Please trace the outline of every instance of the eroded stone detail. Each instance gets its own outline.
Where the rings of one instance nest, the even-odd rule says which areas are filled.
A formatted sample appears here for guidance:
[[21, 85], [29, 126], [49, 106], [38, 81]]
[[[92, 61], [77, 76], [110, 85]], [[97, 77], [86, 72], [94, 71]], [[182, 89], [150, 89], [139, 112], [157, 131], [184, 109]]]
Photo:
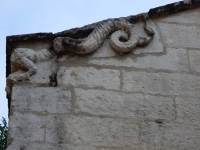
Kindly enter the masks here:
[[[200, 91], [200, 44], [198, 47], [200, 37], [198, 13], [200, 17], [200, 9], [192, 6], [193, 10], [178, 13], [171, 15], [164, 15], [160, 17], [153, 17], [146, 22], [155, 32], [153, 39], [146, 47], [138, 47], [134, 51], [121, 56], [117, 54], [110, 44], [110, 40], [111, 34], [108, 35], [100, 47], [93, 53], [85, 55], [81, 55], [70, 53], [66, 50], [66, 54], [62, 53], [55, 54], [54, 58], [40, 62], [36, 59], [31, 60], [37, 68], [37, 73], [29, 77], [29, 81], [22, 81], [12, 84], [11, 97], [8, 97], [9, 111], [9, 119], [8, 150], [90, 150], [156, 150], [160, 149], [165, 150], [197, 150], [200, 145]], [[68, 30], [59, 33], [52, 34], [52, 37], [37, 34], [11, 37], [6, 39], [7, 45], [7, 77], [11, 72], [12, 75], [29, 72], [26, 68], [18, 69], [16, 63], [12, 64], [12, 72], [11, 69], [10, 57], [15, 48], [25, 48], [32, 49], [34, 53], [44, 49], [50, 49], [52, 42], [55, 37], [70, 37], [76, 39], [86, 38], [93, 31], [97, 23], [85, 27]], [[182, 2], [154, 9], [152, 16], [167, 13], [167, 14], [189, 8]], [[137, 30], [138, 35], [145, 37], [147, 36], [143, 28], [143, 22], [138, 22], [138, 17], [131, 16], [124, 18], [131, 23], [137, 23], [133, 25]], [[51, 73], [51, 66], [55, 73], [53, 79], [57, 77], [58, 87], [49, 87], [49, 78], [48, 77]], [[200, 5], [200, 0], [191, 0], [192, 5], [198, 1]], [[56, 85], [56, 79], [52, 84]]]
[[[104, 21], [99, 22], [90, 35], [84, 39], [73, 39], [69, 37], [58, 37], [54, 39], [53, 44], [53, 48], [55, 53], [59, 55], [65, 53], [71, 52], [77, 54], [85, 54], [90, 53], [94, 51], [100, 47], [108, 35], [112, 33], [110, 41], [111, 46], [118, 52], [121, 54], [132, 51], [136, 46], [144, 46], [148, 44], [153, 38], [154, 32], [151, 28], [147, 26], [145, 21], [144, 29], [146, 33], [149, 37], [145, 38], [146, 37], [140, 37], [134, 25], [130, 23], [124, 19], [109, 19]], [[49, 59], [53, 57], [53, 54], [49, 50], [45, 49], [37, 52], [31, 49], [25, 48], [16, 48], [13, 52], [11, 56], [11, 70], [12, 74], [10, 74], [7, 78], [6, 92], [10, 95], [12, 84], [21, 81], [28, 80], [30, 76], [37, 73], [37, 68], [35, 64], [37, 61], [41, 61]], [[50, 78], [50, 86], [57, 86], [57, 71], [58, 69], [56, 63], [54, 63], [51, 68], [52, 72]], [[144, 21], [149, 16], [144, 16]], [[26, 72], [21, 72], [25, 70]]]
[[152, 39], [154, 32], [151, 28], [147, 26], [145, 21], [144, 29], [148, 36], [150, 37], [144, 38], [145, 37], [140, 37], [134, 25], [123, 19], [109, 19], [99, 23], [94, 29], [90, 35], [84, 39], [75, 39], [68, 37], [57, 37], [53, 42], [53, 46], [54, 50], [58, 53], [71, 52], [78, 54], [86, 54], [94, 51], [101, 46], [101, 45], [106, 38], [110, 33], [112, 33], [110, 43], [113, 48], [118, 52], [122, 53], [131, 51], [137, 46], [144, 46], [148, 44]]
[[[110, 40], [110, 45], [118, 52], [122, 55], [123, 53], [132, 51], [133, 50], [138, 46], [146, 46], [152, 40], [155, 33], [151, 28], [147, 26], [146, 21], [147, 15], [145, 16], [144, 14], [145, 26], [144, 24], [144, 29], [146, 33], [148, 36], [147, 38], [139, 36], [138, 32], [134, 26], [134, 25], [130, 23], [124, 19], [110, 19], [100, 22], [99, 23], [94, 29], [89, 36], [84, 39], [75, 39], [68, 37], [58, 37], [54, 39], [53, 44], [53, 48], [56, 53], [61, 54], [65, 53], [70, 52], [78, 54], [85, 54], [90, 53], [94, 51], [100, 47], [108, 35], [112, 33]], [[58, 69], [56, 65], [56, 61], [52, 66], [52, 73], [50, 77], [50, 85], [53, 86], [57, 86], [57, 71]]]
[[[115, 50], [121, 54], [132, 51], [136, 46], [144, 46], [148, 44], [153, 38], [154, 32], [151, 28], [146, 25], [146, 20], [149, 15], [144, 15], [143, 17], [145, 21], [144, 29], [148, 37], [140, 37], [134, 25], [130, 23], [124, 19], [110, 19], [103, 21], [99, 22], [89, 36], [84, 39], [73, 39], [69, 37], [58, 37], [53, 40], [53, 49], [56, 55], [61, 55], [64, 53], [87, 54], [92, 52], [99, 48], [108, 35], [112, 33], [110, 40], [110, 44]], [[13, 52], [11, 56], [11, 71], [13, 73], [9, 75], [6, 80], [7, 84], [6, 91], [10, 96], [12, 84], [21, 81], [28, 80], [30, 76], [37, 73], [37, 68], [35, 63], [38, 61], [41, 61], [49, 59], [53, 57], [53, 54], [49, 50], [45, 49], [37, 52], [31, 49], [25, 48], [16, 48]], [[58, 67], [55, 62], [51, 67], [52, 72], [50, 78], [50, 86], [57, 86], [57, 73]]]
[[[12, 73], [7, 77], [6, 82], [6, 89], [5, 89], [8, 94], [10, 96], [12, 84], [20, 81], [29, 80], [29, 77], [37, 73], [37, 67], [35, 63], [40, 61], [44, 61], [49, 59], [53, 57], [49, 50], [45, 49], [43, 49], [37, 52], [31, 49], [25, 48], [15, 48], [11, 56], [11, 71]], [[22, 71], [26, 71], [25, 73]]]

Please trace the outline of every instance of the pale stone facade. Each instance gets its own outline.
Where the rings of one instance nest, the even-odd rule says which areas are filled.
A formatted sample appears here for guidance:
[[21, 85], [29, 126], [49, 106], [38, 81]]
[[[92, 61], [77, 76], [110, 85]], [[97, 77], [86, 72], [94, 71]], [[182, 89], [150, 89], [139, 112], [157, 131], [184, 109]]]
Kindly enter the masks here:
[[[104, 24], [106, 21], [79, 28], [54, 34], [46, 33], [7, 37], [7, 85], [10, 113], [8, 146], [7, 150], [124, 150], [200, 150], [200, 18], [200, 1], [185, 1], [172, 5], [163, 7], [154, 9], [145, 14], [123, 18], [111, 22], [116, 22], [115, 30], [121, 29], [126, 31], [111, 35], [115, 29]], [[103, 29], [94, 36], [90, 33], [98, 28]], [[130, 34], [118, 41], [116, 37], [126, 33]], [[105, 38], [96, 42], [91, 39], [99, 37]], [[71, 38], [82, 39], [77, 42]], [[113, 45], [112, 38], [117, 45]], [[148, 25], [143, 28], [144, 22]], [[169, 14], [171, 12], [180, 11], [175, 13]], [[124, 42], [128, 40], [131, 44]], [[105, 32], [109, 29], [109, 33]], [[189, 9], [182, 11], [178, 10]]]

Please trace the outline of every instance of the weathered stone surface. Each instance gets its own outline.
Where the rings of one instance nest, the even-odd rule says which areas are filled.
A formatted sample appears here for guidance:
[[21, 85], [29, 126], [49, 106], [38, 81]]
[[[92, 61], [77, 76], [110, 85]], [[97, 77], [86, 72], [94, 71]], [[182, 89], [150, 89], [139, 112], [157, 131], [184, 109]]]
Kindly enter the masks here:
[[100, 47], [100, 48], [97, 49], [94, 53], [93, 55], [92, 53], [92, 57], [111, 57], [116, 55], [116, 51], [111, 47], [110, 43], [110, 39], [105, 39], [105, 41], [103, 43]]
[[[102, 146], [103, 147], [97, 147], [97, 149], [95, 150], [132, 150], [134, 148], [128, 147], [130, 146], [120, 147], [112, 147], [106, 148]], [[138, 150], [139, 150], [139, 149], [138, 148]]]
[[199, 15], [200, 17], [200, 9], [198, 8], [196, 9], [189, 10], [186, 12], [181, 12], [171, 15], [167, 16], [163, 18], [159, 18], [159, 21], [176, 22], [174, 23], [186, 23], [191, 24], [193, 23], [200, 24]]
[[190, 74], [170, 73], [150, 73], [142, 72], [138, 71], [138, 72], [131, 71], [129, 72], [123, 71], [123, 91], [134, 92], [140, 92], [156, 94], [173, 95], [186, 95], [191, 96], [200, 97], [199, 88], [200, 90], [200, 76], [198, 76]]
[[187, 71], [189, 70], [189, 66], [187, 58], [187, 54], [186, 50], [180, 49], [168, 48], [167, 50], [167, 54], [163, 55], [155, 56], [149, 55], [141, 57], [137, 57], [131, 58], [128, 56], [127, 55], [121, 58], [115, 59], [117, 58], [102, 59], [98, 60], [100, 59], [94, 60], [96, 59], [90, 60], [89, 59], [89, 63], [96, 64], [102, 66], [102, 65], [113, 66], [135, 67], [138, 68], [146, 68], [163, 69], [177, 71]]
[[[23, 141], [21, 142], [14, 142], [10, 145], [9, 146], [7, 150], [16, 150], [14, 149], [21, 150], [100, 150], [95, 148], [97, 147], [92, 146], [83, 145], [79, 145], [63, 144], [65, 143], [60, 144], [56, 144], [40, 143]], [[106, 148], [105, 150], [107, 150]], [[109, 148], [108, 150], [110, 150]]]
[[37, 67], [35, 63], [36, 62], [40, 62], [48, 60], [49, 60], [54, 57], [53, 56], [48, 49], [43, 49], [37, 52], [31, 49], [25, 48], [18, 48], [14, 49], [10, 59], [11, 59], [11, 72], [12, 72], [6, 79], [6, 91], [9, 96], [10, 97], [12, 85], [17, 82], [22, 82], [28, 80], [29, 80], [32, 75], [37, 74]]
[[54, 144], [70, 142], [72, 144], [82, 144], [86, 145], [107, 146], [111, 147], [114, 146], [131, 146], [129, 147], [134, 148], [138, 149], [139, 145], [139, 133], [138, 126], [134, 121], [117, 119], [102, 118], [90, 117], [84, 117], [78, 116], [80, 117], [70, 116], [48, 116], [47, 118], [46, 137], [46, 141], [50, 143], [56, 143]]
[[[17, 51], [21, 50], [19, 51], [16, 56], [16, 49], [12, 50], [12, 56], [9, 56], [9, 62], [11, 62], [11, 65], [7, 65], [8, 68], [9, 66], [9, 71], [7, 70], [8, 72], [13, 74], [16, 77], [12, 77], [10, 73], [11, 79], [20, 80], [21, 83], [24, 80], [31, 80], [31, 82], [40, 83], [47, 83], [49, 82], [48, 78], [51, 72], [50, 71], [52, 70], [50, 70], [53, 60], [49, 60], [53, 57], [52, 55], [49, 51], [51, 47], [51, 43], [50, 41], [46, 39], [47, 40], [29, 41], [20, 42], [14, 47], [18, 49]], [[30, 79], [29, 76], [34, 77], [36, 77], [32, 79]], [[9, 88], [10, 84], [9, 86], [7, 82], [7, 85]], [[24, 53], [23, 49], [25, 49]], [[46, 72], [43, 71], [45, 70]]]
[[159, 119], [166, 119], [173, 120], [175, 116], [174, 107], [174, 102], [172, 98], [168, 97], [159, 96], [155, 96], [139, 94], [128, 94], [121, 92], [115, 92], [99, 90], [89, 90], [75, 89], [75, 93], [77, 98], [77, 102], [79, 109], [78, 111], [96, 115], [105, 115], [117, 117], [125, 117], [138, 118]]
[[177, 121], [186, 123], [195, 124], [199, 126], [200, 124], [200, 109], [199, 111], [200, 105], [200, 98], [198, 97], [199, 98], [183, 97], [177, 97], [175, 100], [176, 104], [177, 116]]
[[169, 46], [173, 47], [188, 48], [199, 48], [200, 46], [200, 41], [199, 43], [200, 35], [197, 31], [199, 31], [200, 29], [199, 27], [195, 26], [190, 26], [175, 24], [171, 24], [163, 23], [159, 22], [158, 25], [160, 29], [162, 35], [164, 39], [164, 42]]
[[188, 50], [190, 64], [190, 68], [193, 70], [191, 71], [200, 72], [200, 51], [196, 51], [190, 50], [189, 52]]
[[[152, 39], [154, 35], [154, 31], [148, 26], [144, 23], [143, 29], [149, 37], [144, 37], [140, 36], [135, 27], [129, 22], [125, 19], [121, 18], [119, 19], [110, 19], [104, 20], [98, 23], [95, 27], [93, 31], [85, 38], [78, 39], [74, 39], [69, 37], [58, 37], [53, 40], [53, 49], [58, 53], [68, 52], [72, 52], [78, 54], [87, 54], [92, 52], [98, 49], [102, 44], [106, 38], [107, 36], [111, 34], [110, 41], [111, 46], [117, 51], [121, 53], [128, 52], [132, 51], [134, 49], [138, 46], [143, 46], [148, 45], [148, 44]], [[119, 38], [123, 38], [126, 42], [122, 42]], [[144, 14], [144, 17], [146, 17], [146, 14]]]
[[44, 141], [45, 125], [45, 116], [41, 116], [28, 113], [19, 113], [15, 112], [10, 116], [9, 125], [9, 137], [8, 141], [24, 141], [24, 140], [33, 142], [36, 141]]
[[159, 149], [166, 150], [198, 150], [200, 146], [200, 128], [195, 126], [171, 123], [164, 123], [160, 124], [158, 123], [152, 122], [146, 123], [148, 122], [141, 124], [141, 134], [142, 150], [161, 150]]
[[[147, 22], [148, 26], [149, 26], [153, 29], [155, 33], [153, 39], [147, 46], [143, 47], [137, 47], [134, 51], [133, 49], [133, 54], [151, 53], [154, 53], [163, 52], [163, 45], [161, 41], [160, 36], [158, 32], [157, 28], [154, 22], [150, 19]], [[147, 37], [147, 34], [145, 33], [143, 28], [142, 28], [144, 25], [144, 23], [142, 22], [138, 23], [135, 24], [135, 25], [138, 31], [142, 37]]]
[[[17, 70], [12, 76], [19, 75], [17, 81], [9, 83], [11, 96], [8, 94], [10, 110], [8, 150], [131, 150], [199, 150], [200, 144], [200, 75], [200, 56], [200, 31], [199, 8], [194, 8], [194, 6], [200, 5], [200, 0], [186, 0], [153, 9], [147, 13], [116, 19], [107, 20], [83, 27], [77, 28], [54, 34], [42, 33], [7, 37], [7, 76]], [[11, 54], [17, 48], [26, 48], [22, 55], [17, 55], [19, 59], [14, 60]], [[61, 42], [57, 50], [64, 53], [55, 54], [53, 59], [47, 56], [53, 54], [48, 50], [56, 50], [56, 41]], [[148, 28], [143, 26], [147, 16], [147, 25], [154, 30], [155, 34]], [[173, 13], [175, 14], [155, 18], [156, 15]], [[56, 84], [49, 84], [50, 78], [52, 83], [58, 81], [57, 87], [49, 87]], [[25, 73], [32, 67], [34, 69], [29, 72], [30, 79]], [[194, 9], [183, 12], [174, 13], [188, 8]], [[116, 30], [124, 30], [128, 35]], [[120, 56], [124, 52], [130, 52]], [[28, 63], [33, 64], [27, 67]], [[27, 59], [31, 61], [21, 61]], [[116, 31], [115, 35], [111, 34]], [[123, 39], [120, 34], [124, 35]], [[128, 40], [131, 36], [132, 40]], [[116, 52], [114, 48], [120, 52]]]
[[95, 146], [81, 145], [76, 145], [61, 143], [63, 144], [53, 144], [34, 142], [21, 141], [22, 142], [12, 142], [12, 144], [6, 149], [9, 150], [41, 150], [132, 150], [132, 148], [128, 146], [122, 147], [115, 147]]
[[33, 49], [35, 51], [39, 51], [43, 49], [50, 49], [51, 45], [52, 45], [51, 42], [52, 41], [46, 40], [38, 41], [40, 40], [36, 41], [28, 41], [20, 42], [15, 46], [18, 48], [26, 48]]
[[23, 84], [21, 85], [17, 85], [13, 87], [12, 98], [12, 103], [11, 105], [14, 110], [27, 111], [47, 112], [50, 113], [66, 113], [70, 111], [71, 103], [70, 104], [71, 98], [71, 94], [69, 90], [65, 88], [57, 87], [58, 88], [52, 87], [37, 87], [29, 85]]
[[[50, 69], [52, 65], [53, 60], [49, 60], [44, 62], [39, 62], [35, 64], [37, 68], [37, 73], [33, 75], [30, 76], [29, 79], [23, 81], [19, 81], [22, 83], [22, 82], [26, 83], [26, 82], [28, 83], [49, 85], [49, 77], [51, 73], [51, 69]], [[12, 79], [16, 79], [15, 77], [21, 76], [21, 75], [23, 76], [26, 72], [27, 71], [20, 70], [15, 72], [13, 72], [11, 77], [13, 76], [14, 78]], [[10, 82], [7, 82], [7, 85], [9, 85], [8, 83]]]
[[119, 89], [120, 85], [120, 78], [119, 80], [120, 73], [118, 70], [106, 69], [101, 69], [99, 70], [92, 67], [66, 67], [62, 66], [58, 72], [58, 84], [61, 85], [72, 85], [76, 87], [78, 86], [95, 87], [101, 87], [107, 89], [115, 89], [115, 90]]
[[33, 75], [29, 78], [29, 81], [32, 83], [49, 84], [49, 77], [51, 74], [51, 69], [50, 69], [52, 65], [53, 61], [54, 60], [48, 60], [48, 61], [36, 63], [37, 69], [38, 67], [37, 74]]

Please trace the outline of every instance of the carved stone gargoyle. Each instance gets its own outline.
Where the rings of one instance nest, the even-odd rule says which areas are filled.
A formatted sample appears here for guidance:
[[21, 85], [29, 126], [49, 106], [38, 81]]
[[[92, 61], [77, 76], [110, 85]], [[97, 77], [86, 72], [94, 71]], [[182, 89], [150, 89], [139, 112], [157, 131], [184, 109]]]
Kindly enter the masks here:
[[[78, 54], [85, 54], [90, 53], [98, 49], [102, 44], [108, 35], [112, 33], [110, 40], [111, 45], [115, 50], [121, 54], [132, 51], [133, 50], [138, 46], [145, 46], [152, 40], [155, 33], [154, 32], [150, 27], [148, 27], [145, 20], [144, 30], [149, 37], [145, 38], [146, 37], [140, 37], [140, 36], [137, 31], [133, 24], [130, 23], [124, 19], [110, 19], [103, 21], [99, 22], [91, 33], [84, 39], [75, 39], [68, 37], [58, 37], [53, 40], [53, 48], [56, 53], [65, 53], [70, 52]], [[52, 65], [52, 73], [50, 77], [50, 85], [53, 86], [57, 86], [57, 72], [58, 68], [56, 67], [56, 63]]]
[[97, 26], [94, 29], [89, 35], [89, 36], [84, 39], [75, 39], [68, 37], [58, 37], [54, 39], [53, 43], [53, 47], [55, 51], [55, 52], [60, 53], [72, 52], [78, 54], [85, 54], [90, 53], [94, 51], [100, 47], [103, 42], [110, 33], [112, 33], [110, 40], [111, 45], [117, 52], [122, 53], [128, 52], [133, 50], [138, 46], [145, 46], [152, 40], [154, 33], [154, 31], [146, 25], [146, 20], [145, 22], [144, 29], [148, 36], [150, 37], [144, 38], [145, 37], [140, 37], [136, 29], [133, 24], [130, 23], [124, 19], [110, 19], [103, 21], [99, 22]]
[[[53, 58], [53, 56], [48, 49], [43, 49], [37, 52], [31, 49], [25, 48], [16, 48], [11, 55], [11, 72], [12, 72], [6, 79], [6, 87], [5, 89], [9, 97], [11, 93], [11, 88], [13, 84], [22, 81], [29, 80], [29, 77], [37, 73], [37, 67], [35, 63], [41, 61], [49, 60], [49, 59]], [[22, 72], [22, 70], [27, 70], [27, 72]]]
[[[68, 37], [58, 37], [54, 39], [52, 44], [53, 46], [53, 53], [46, 49], [40, 50], [42, 51], [37, 52], [31, 49], [25, 48], [18, 48], [14, 50], [11, 56], [11, 74], [7, 77], [6, 82], [6, 91], [9, 97], [10, 96], [12, 84], [21, 81], [28, 80], [30, 76], [37, 73], [37, 68], [35, 64], [38, 61], [42, 61], [50, 59], [55, 55], [63, 54], [67, 53], [84, 54], [90, 53], [98, 49], [106, 38], [107, 36], [111, 34], [110, 41], [111, 46], [118, 52], [121, 54], [132, 51], [138, 46], [145, 46], [153, 39], [154, 33], [152, 29], [147, 26], [146, 21], [146, 17], [144, 17], [145, 22], [144, 26], [144, 30], [148, 36], [147, 38], [141, 37], [138, 33], [134, 25], [130, 23], [124, 19], [110, 19], [103, 21], [99, 22], [90, 34], [86, 38], [82, 39], [75, 39]], [[52, 72], [50, 76], [50, 86], [57, 86], [57, 71], [58, 69], [55, 61], [51, 68]], [[20, 70], [28, 70], [24, 73], [20, 73]]]

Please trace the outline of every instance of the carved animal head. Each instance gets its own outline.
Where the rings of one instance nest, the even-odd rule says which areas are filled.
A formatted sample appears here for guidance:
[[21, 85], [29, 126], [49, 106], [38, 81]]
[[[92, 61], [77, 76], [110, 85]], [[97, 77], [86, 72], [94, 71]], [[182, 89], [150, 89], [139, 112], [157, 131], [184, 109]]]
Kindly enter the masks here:
[[56, 53], [60, 53], [60, 52], [64, 51], [64, 46], [63, 48], [62, 39], [64, 38], [60, 37], [58, 37], [54, 39], [53, 42], [53, 48]]
[[82, 50], [79, 44], [84, 40], [82, 39], [75, 39], [68, 37], [58, 37], [54, 39], [53, 42], [53, 48], [55, 52], [59, 54], [63, 54], [69, 52], [67, 53], [71, 52], [74, 53], [78, 53]]

